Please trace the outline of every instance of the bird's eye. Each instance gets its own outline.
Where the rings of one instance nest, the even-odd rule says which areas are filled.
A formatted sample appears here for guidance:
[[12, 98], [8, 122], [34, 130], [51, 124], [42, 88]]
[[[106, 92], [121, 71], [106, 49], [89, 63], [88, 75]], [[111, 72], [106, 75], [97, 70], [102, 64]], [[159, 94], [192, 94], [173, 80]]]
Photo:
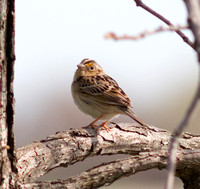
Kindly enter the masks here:
[[95, 69], [94, 66], [90, 66], [90, 70], [93, 71]]

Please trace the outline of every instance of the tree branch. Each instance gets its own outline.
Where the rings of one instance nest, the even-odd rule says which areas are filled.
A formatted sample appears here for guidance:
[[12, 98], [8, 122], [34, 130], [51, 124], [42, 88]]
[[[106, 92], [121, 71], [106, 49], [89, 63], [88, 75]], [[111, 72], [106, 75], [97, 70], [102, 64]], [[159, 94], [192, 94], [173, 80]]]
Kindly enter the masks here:
[[[132, 175], [138, 173], [136, 172], [144, 171], [156, 168], [160, 170], [166, 167], [168, 154], [167, 150], [162, 150], [158, 152], [144, 152], [139, 155], [134, 155], [128, 158], [122, 159], [123, 160], [118, 160], [95, 167], [79, 174], [73, 177], [63, 180], [52, 181], [46, 182], [37, 182], [29, 184], [20, 184], [21, 188], [80, 188], [84, 189], [91, 188], [98, 188], [104, 185], [112, 184], [116, 180], [120, 178]], [[178, 161], [177, 172], [177, 176], [182, 177], [186, 177], [188, 171], [191, 172], [191, 170], [185, 165], [189, 165], [196, 168], [192, 171], [199, 170], [200, 166], [200, 150], [196, 150], [191, 152], [191, 150], [183, 150], [178, 153], [177, 157]]]
[[47, 187], [47, 186], [51, 188], [60, 188], [58, 187], [67, 188], [79, 188], [83, 189], [92, 188], [97, 188], [101, 186], [110, 184], [122, 177], [128, 176], [134, 174], [138, 172], [147, 170], [155, 168], [157, 168], [161, 169], [166, 166], [167, 153], [167, 149], [162, 153], [162, 157], [160, 153], [156, 152], [150, 152], [142, 153], [139, 155], [131, 156], [131, 157], [120, 160], [118, 160], [95, 167], [79, 174], [77, 176], [71, 177], [65, 180], [52, 181], [48, 182], [40, 182], [28, 184], [25, 184], [25, 187], [30, 188], [34, 186], [34, 187], [43, 188]]
[[[70, 186], [74, 183], [75, 184], [84, 185], [88, 182], [98, 187], [104, 184], [114, 182], [117, 178], [130, 175], [135, 169], [134, 173], [153, 168], [159, 168], [157, 169], [165, 168], [167, 162], [167, 158], [171, 135], [168, 131], [159, 129], [154, 127], [144, 128], [140, 126], [136, 126], [125, 124], [113, 124], [111, 126], [111, 131], [100, 130], [97, 132], [93, 129], [89, 127], [78, 129], [71, 129], [70, 131], [60, 132], [55, 135], [50, 136], [46, 139], [39, 142], [35, 142], [27, 146], [21, 148], [17, 150], [19, 180], [23, 183], [29, 183], [34, 181], [41, 176], [53, 169], [60, 166], [67, 167], [67, 166], [83, 160], [88, 157], [100, 155], [127, 154], [131, 155], [134, 157], [122, 160], [119, 160], [103, 165], [99, 171], [102, 172], [103, 177], [95, 175], [95, 179], [92, 181], [90, 176], [97, 172], [99, 166], [74, 177], [72, 177], [63, 181], [34, 183], [35, 185], [42, 186], [47, 185], [62, 184]], [[196, 153], [190, 151], [187, 156], [185, 154], [181, 155], [185, 149], [192, 150], [200, 149], [200, 143], [199, 145], [200, 136], [196, 135], [186, 134], [180, 139], [180, 154], [178, 157], [178, 162], [184, 162], [179, 165], [181, 171], [186, 169], [188, 165], [184, 158], [188, 157], [191, 161], [187, 160], [191, 166], [195, 163], [195, 167], [200, 166], [199, 161], [193, 162], [192, 158], [197, 157]], [[128, 164], [124, 164], [127, 161], [132, 161], [129, 168]], [[124, 167], [120, 169], [116, 168], [123, 164]], [[101, 180], [98, 186], [97, 181]], [[108, 170], [104, 172], [104, 168]], [[114, 165], [113, 169], [110, 168]], [[106, 177], [105, 174], [109, 174]]]
[[194, 97], [193, 97], [192, 101], [185, 114], [179, 125], [178, 125], [173, 134], [173, 139], [172, 137], [171, 144], [169, 150], [169, 155], [170, 153], [169, 159], [168, 170], [168, 174], [166, 183], [165, 188], [168, 189], [172, 189], [174, 184], [174, 175], [176, 167], [176, 155], [178, 146], [180, 141], [179, 142], [179, 138], [184, 130], [186, 126], [187, 126], [192, 114], [195, 109], [196, 105], [197, 105], [200, 93], [200, 73], [199, 71], [198, 87], [197, 92], [196, 92]]
[[[142, 8], [159, 19], [169, 26], [170, 27], [174, 28], [175, 26], [167, 19], [163, 16], [152, 9], [145, 4], [140, 0], [134, 0], [137, 6], [138, 6]], [[185, 42], [196, 51], [196, 50], [194, 46], [193, 41], [192, 43], [189, 39], [182, 31], [178, 30], [174, 30], [183, 40]]]
[[[45, 174], [49, 171], [57, 167], [62, 166], [66, 167], [71, 164], [81, 161], [88, 157], [100, 155], [117, 154], [137, 154], [142, 151], [155, 151], [159, 150], [167, 144], [169, 144], [170, 133], [166, 131], [152, 128], [147, 131], [145, 128], [139, 126], [135, 127], [130, 126], [132, 125], [121, 127], [122, 126], [113, 124], [111, 128], [111, 132], [107, 132], [106, 130], [101, 130], [97, 133], [94, 129], [90, 128], [74, 129], [70, 131], [57, 133], [56, 135], [50, 136], [46, 139], [21, 148], [17, 150], [19, 179], [25, 182], [30, 182]], [[160, 140], [156, 140], [158, 133], [160, 136]], [[162, 140], [162, 146], [160, 143]], [[147, 134], [150, 133], [151, 135]]]
[[176, 154], [179, 142], [179, 139], [186, 126], [187, 126], [193, 112], [194, 111], [200, 97], [200, 4], [198, 0], [184, 0], [187, 8], [188, 10], [188, 22], [192, 32], [193, 32], [195, 40], [195, 44], [194, 48], [195, 48], [198, 55], [199, 64], [198, 65], [198, 79], [197, 90], [193, 98], [191, 103], [188, 108], [182, 120], [174, 132], [169, 151], [170, 156], [169, 157], [168, 173], [166, 182], [165, 187], [165, 189], [173, 189], [174, 183], [174, 175], [176, 167]]
[[188, 23], [190, 28], [193, 33], [195, 40], [195, 46], [194, 46], [198, 54], [198, 59], [200, 64], [200, 2], [197, 0], [184, 0], [185, 3], [188, 11]]
[[139, 40], [146, 37], [150, 35], [156, 34], [160, 32], [173, 31], [173, 32], [176, 31], [183, 29], [188, 29], [188, 27], [186, 26], [181, 26], [169, 27], [165, 27], [161, 26], [153, 30], [147, 30], [139, 34], [133, 36], [127, 35], [119, 36], [112, 32], [105, 34], [105, 38], [107, 39], [122, 40]]
[[[138, 173], [136, 172], [144, 171], [156, 168], [160, 170], [166, 167], [168, 154], [167, 150], [162, 150], [158, 152], [144, 152], [139, 155], [134, 155], [128, 158], [122, 159], [123, 160], [118, 160], [95, 167], [79, 174], [73, 177], [63, 180], [52, 181], [46, 182], [37, 182], [29, 184], [22, 184], [19, 186], [23, 189], [24, 188], [50, 188], [54, 189], [59, 188], [80, 188], [84, 189], [93, 188], [93, 189], [98, 188], [104, 185], [112, 184], [116, 180], [120, 178], [132, 175]], [[199, 170], [200, 166], [200, 150], [196, 150], [191, 152], [191, 150], [183, 150], [178, 153], [177, 157], [178, 161], [177, 170], [177, 176], [186, 178], [187, 172]], [[194, 169], [190, 169], [185, 165], [189, 165], [196, 168]]]

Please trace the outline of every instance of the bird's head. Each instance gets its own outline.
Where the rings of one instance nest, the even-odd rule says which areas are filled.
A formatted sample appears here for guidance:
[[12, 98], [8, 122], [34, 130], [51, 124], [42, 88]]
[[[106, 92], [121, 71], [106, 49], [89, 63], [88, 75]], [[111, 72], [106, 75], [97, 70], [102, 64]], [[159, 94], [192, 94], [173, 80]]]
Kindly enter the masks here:
[[80, 64], [77, 65], [78, 69], [77, 69], [75, 74], [75, 78], [77, 78], [81, 76], [94, 76], [104, 74], [104, 72], [100, 65], [97, 64], [96, 61], [86, 58], [87, 59], [83, 59]]

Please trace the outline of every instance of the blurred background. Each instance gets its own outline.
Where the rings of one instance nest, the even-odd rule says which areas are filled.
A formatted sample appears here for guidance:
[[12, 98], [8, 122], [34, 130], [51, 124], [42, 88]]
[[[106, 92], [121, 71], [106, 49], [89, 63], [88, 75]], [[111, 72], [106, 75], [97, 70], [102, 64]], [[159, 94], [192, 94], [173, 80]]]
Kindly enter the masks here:
[[[60, 0], [56, 1], [50, 0], [16, 0], [16, 46], [15, 83], [16, 114], [14, 127], [17, 147], [23, 146], [57, 132], [88, 125], [93, 119], [80, 112], [74, 103], [71, 94], [71, 85], [76, 66], [84, 58], [90, 58], [96, 60], [104, 69], [107, 74], [114, 78], [131, 99], [133, 103], [133, 111], [146, 122], [157, 127], [173, 131], [183, 116], [189, 104], [197, 86], [197, 60], [195, 52], [176, 34], [172, 32], [165, 32], [150, 36], [138, 41], [121, 41], [105, 40], [104, 35], [108, 32], [114, 32], [118, 35], [136, 35], [147, 30], [151, 30], [165, 25], [153, 16], [136, 6], [133, 0]], [[105, 188], [135, 188], [146, 189], [151, 187], [155, 189], [164, 187], [166, 171], [152, 170], [122, 179]], [[175, 24], [187, 25], [187, 13], [183, 1], [177, 0], [154, 0], [146, 1], [147, 4]], [[96, 157], [91, 158], [70, 167], [56, 170], [41, 179], [45, 180], [63, 178], [74, 175], [84, 170], [107, 161], [113, 160], [123, 156]], [[200, 104], [196, 109], [186, 130], [195, 133], [200, 132], [198, 125], [200, 121]], [[133, 122], [129, 117], [121, 116], [113, 121], [118, 122]], [[182, 188], [182, 183], [176, 178], [176, 188]], [[192, 40], [192, 34], [188, 31], [183, 32]]]

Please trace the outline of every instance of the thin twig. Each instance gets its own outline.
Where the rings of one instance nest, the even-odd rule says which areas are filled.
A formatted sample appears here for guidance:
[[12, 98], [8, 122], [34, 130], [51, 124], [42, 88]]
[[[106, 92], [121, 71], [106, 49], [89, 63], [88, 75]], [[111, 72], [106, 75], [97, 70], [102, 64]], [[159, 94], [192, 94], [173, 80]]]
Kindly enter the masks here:
[[[138, 6], [144, 9], [148, 12], [150, 13], [162, 21], [166, 24], [171, 27], [175, 27], [171, 22], [161, 15], [149, 7], [140, 0], [134, 0], [137, 6]], [[189, 39], [184, 33], [179, 30], [174, 30], [183, 40], [185, 42], [196, 51], [195, 46], [194, 48], [194, 43], [191, 41]]]
[[194, 36], [195, 40], [194, 46], [198, 54], [198, 60], [200, 64], [200, 20], [199, 22], [200, 18], [200, 1], [198, 0], [184, 0], [185, 3], [187, 8], [188, 14], [188, 21], [189, 27], [191, 30]]
[[200, 22], [199, 24], [200, 16], [200, 12], [199, 14], [200, 6], [200, 2], [197, 0], [185, 0], [185, 2], [188, 12], [188, 21], [190, 28], [193, 33], [195, 40], [195, 44], [194, 46], [198, 55], [198, 62], [199, 60], [198, 69], [198, 88], [190, 105], [183, 119], [177, 128], [174, 132], [174, 136], [172, 137], [169, 152], [168, 168], [168, 172], [167, 179], [165, 185], [165, 189], [173, 189], [174, 185], [174, 176], [176, 167], [176, 163], [177, 159], [176, 158], [176, 154], [179, 142], [179, 140], [180, 136], [187, 125], [196, 106], [198, 102], [200, 95]]
[[[187, 125], [196, 106], [200, 96], [200, 65], [199, 63], [198, 72], [199, 70], [198, 87], [197, 91], [195, 94], [193, 99], [184, 116], [182, 120], [175, 131], [171, 140], [171, 143], [169, 151], [170, 152], [169, 161], [169, 168], [166, 185], [165, 186], [166, 189], [173, 189], [174, 183], [174, 175], [176, 167], [176, 163], [177, 159], [176, 158], [177, 150], [179, 143], [179, 139], [184, 129]], [[198, 13], [199, 17], [192, 14], [192, 16], [189, 13], [189, 19], [188, 19], [190, 27], [194, 35], [195, 39], [195, 44], [189, 40], [189, 39], [184, 33], [179, 30], [181, 29], [176, 29], [174, 30], [183, 40], [185, 42], [191, 47], [198, 53], [199, 62], [200, 64], [200, 31], [199, 16], [200, 18], [199, 10], [199, 6], [193, 6], [193, 8], [196, 7], [196, 13]], [[147, 11], [162, 21], [166, 24], [171, 28], [175, 27], [171, 22], [161, 15], [146, 5], [140, 0], [133, 0], [135, 1], [137, 6], [139, 6]], [[108, 37], [116, 39], [114, 40], [123, 39], [134, 39], [135, 41], [135, 37], [130, 38], [126, 35], [122, 37], [118, 37], [114, 34], [112, 33], [109, 35], [105, 37]], [[191, 13], [192, 6], [190, 5], [197, 3], [198, 0], [184, 0], [186, 1], [186, 5], [189, 10], [187, 11]], [[197, 19], [195, 19], [192, 21], [192, 17]], [[142, 38], [141, 36], [138, 37]]]
[[168, 173], [166, 182], [165, 187], [165, 189], [173, 189], [174, 183], [174, 175], [176, 167], [176, 158], [177, 150], [179, 142], [179, 139], [185, 128], [187, 126], [193, 112], [194, 111], [199, 99], [200, 91], [200, 64], [198, 68], [199, 69], [198, 78], [198, 88], [192, 101], [185, 114], [185, 115], [180, 123], [174, 132], [171, 140], [171, 144], [169, 150], [169, 154], [170, 154], [168, 162]]
[[188, 29], [188, 27], [186, 26], [181, 26], [165, 27], [161, 26], [153, 30], [149, 30], [149, 31], [147, 30], [139, 34], [133, 36], [127, 35], [119, 36], [114, 33], [110, 32], [110, 33], [105, 34], [105, 38], [107, 39], [122, 40], [139, 40], [148, 36], [151, 35], [161, 32], [170, 31], [177, 31], [183, 29]]

